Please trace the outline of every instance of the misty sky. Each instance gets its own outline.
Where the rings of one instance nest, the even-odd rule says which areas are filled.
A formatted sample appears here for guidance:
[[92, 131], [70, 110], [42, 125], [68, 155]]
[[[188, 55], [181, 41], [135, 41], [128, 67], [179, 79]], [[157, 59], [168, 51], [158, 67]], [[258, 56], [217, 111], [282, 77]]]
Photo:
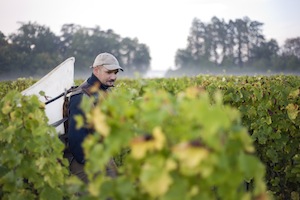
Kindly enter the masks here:
[[255, 20], [264, 23], [263, 29], [263, 33], [268, 40], [272, 38], [276, 39], [281, 46], [286, 38], [300, 37], [300, 0], [84, 0], [0, 0], [0, 31], [6, 35], [17, 32], [17, 30], [20, 26], [19, 22], [34, 22], [49, 27], [55, 34], [60, 35], [60, 30], [63, 24], [74, 23], [86, 27], [92, 27], [99, 26], [103, 30], [112, 29], [122, 37], [138, 38], [139, 42], [147, 44], [149, 46], [152, 59], [151, 65], [152, 69], [167, 69], [174, 66], [174, 57], [177, 49], [186, 47], [188, 34], [191, 27], [193, 18], [197, 18], [206, 23], [210, 23], [211, 18], [215, 16], [228, 22], [229, 18], [233, 20], [247, 16], [253, 21]]

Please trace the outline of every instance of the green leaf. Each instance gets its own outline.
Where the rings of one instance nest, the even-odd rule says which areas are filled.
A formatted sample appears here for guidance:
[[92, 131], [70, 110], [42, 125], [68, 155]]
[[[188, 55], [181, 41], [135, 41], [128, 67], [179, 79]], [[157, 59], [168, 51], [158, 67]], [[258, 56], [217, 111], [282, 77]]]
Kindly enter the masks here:
[[44, 91], [40, 91], [39, 94], [41, 96], [45, 96], [46, 95]]
[[46, 186], [42, 189], [40, 197], [41, 200], [46, 200], [53, 199], [58, 200], [63, 199], [63, 195], [61, 191], [56, 189], [54, 189], [48, 186]]
[[142, 171], [140, 177], [142, 187], [149, 193], [149, 195], [155, 198], [156, 197], [164, 195], [168, 190], [170, 186], [173, 181], [169, 173], [169, 170], [164, 167], [164, 158], [163, 158], [159, 156], [158, 157], [154, 157], [142, 166]]

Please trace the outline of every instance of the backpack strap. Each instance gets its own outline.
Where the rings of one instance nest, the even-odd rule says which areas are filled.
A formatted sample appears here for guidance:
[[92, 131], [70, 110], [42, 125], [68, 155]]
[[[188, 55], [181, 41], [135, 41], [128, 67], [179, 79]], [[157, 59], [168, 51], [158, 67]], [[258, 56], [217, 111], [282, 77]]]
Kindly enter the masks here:
[[[80, 91], [79, 93], [83, 93], [90, 97], [92, 94], [90, 90], [91, 85], [86, 81], [84, 82], [78, 87]], [[77, 94], [77, 93], [78, 92], [74, 93]]]
[[63, 96], [65, 96], [76, 89], [77, 88], [79, 87], [77, 86], [73, 86], [67, 90], [56, 97], [52, 99], [50, 99], [50, 100], [45, 102], [45, 106], [46, 105], [53, 102]]
[[87, 81], [85, 81], [79, 86], [73, 86], [69, 89], [65, 91], [65, 92], [50, 100], [45, 103], [46, 105], [64, 96], [63, 111], [63, 118], [51, 124], [51, 126], [57, 127], [63, 123], [65, 124], [65, 132], [66, 134], [68, 123], [68, 110], [70, 98], [75, 95], [83, 93], [87, 95], [87, 96], [91, 96], [92, 95], [89, 89], [90, 86]]
[[79, 86], [75, 88], [74, 89], [69, 95], [65, 95], [64, 99], [63, 110], [63, 119], [57, 121], [55, 125], [57, 125], [57, 126], [63, 123], [64, 123], [64, 129], [65, 135], [68, 131], [68, 127], [69, 123], [68, 118], [69, 120], [69, 105], [71, 97], [75, 95], [82, 94], [82, 93], [87, 95], [89, 96], [91, 95], [88, 89], [89, 89], [90, 85], [86, 81]]
[[[63, 111], [63, 118], [49, 125], [56, 127], [64, 123], [68, 120], [68, 116], [67, 112], [68, 112], [69, 101], [71, 96], [82, 93], [83, 91], [80, 87], [76, 86], [73, 86], [67, 90], [63, 93], [52, 99], [46, 102], [45, 101], [45, 106], [46, 105], [53, 102], [58, 99], [64, 96]], [[65, 129], [66, 131], [66, 126]]]
[[66, 117], [62, 118], [62, 119], [51, 124], [49, 125], [55, 127], [56, 127], [65, 122], [68, 120], [68, 117]]

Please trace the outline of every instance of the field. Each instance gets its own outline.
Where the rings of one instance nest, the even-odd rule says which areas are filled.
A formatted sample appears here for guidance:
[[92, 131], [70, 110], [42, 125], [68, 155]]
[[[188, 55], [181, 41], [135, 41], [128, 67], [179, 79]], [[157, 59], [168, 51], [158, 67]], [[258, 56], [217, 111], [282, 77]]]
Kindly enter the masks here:
[[[95, 108], [91, 109], [89, 100], [85, 101], [84, 108], [90, 125], [95, 127], [95, 133], [85, 141], [84, 147], [88, 161], [86, 171], [91, 181], [88, 185], [83, 185], [74, 177], [68, 175], [67, 162], [62, 157], [63, 146], [56, 136], [54, 128], [47, 125], [47, 119], [43, 112], [44, 106], [34, 97], [22, 97], [20, 92], [35, 82], [34, 80], [22, 79], [0, 83], [0, 121], [1, 164], [0, 195], [2, 199], [15, 198], [29, 199], [34, 198], [46, 199], [50, 196], [57, 199], [82, 198], [72, 195], [77, 191], [83, 192], [88, 199], [104, 199], [108, 197], [115, 199], [288, 199], [299, 199], [300, 189], [300, 133], [299, 129], [300, 123], [299, 109], [300, 101], [300, 77], [289, 75], [259, 76], [216, 76], [204, 75], [193, 77], [146, 79], [120, 79], [111, 94]], [[112, 155], [117, 160], [121, 175], [116, 179], [110, 179], [98, 173], [105, 168], [105, 164]], [[100, 138], [105, 138], [103, 142], [99, 142]], [[78, 84], [83, 80], [76, 80]]]

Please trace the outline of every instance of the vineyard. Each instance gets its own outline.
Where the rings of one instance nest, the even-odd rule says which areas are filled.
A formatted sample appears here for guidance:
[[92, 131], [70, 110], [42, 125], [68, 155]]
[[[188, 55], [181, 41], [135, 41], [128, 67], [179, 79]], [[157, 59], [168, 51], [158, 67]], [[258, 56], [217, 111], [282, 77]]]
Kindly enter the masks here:
[[[300, 115], [300, 77], [291, 75], [257, 76], [205, 76], [157, 79], [120, 79], [109, 96], [99, 99], [99, 106], [93, 107], [93, 99], [85, 99], [82, 106], [89, 124], [96, 131], [86, 139], [83, 145], [87, 161], [85, 169], [90, 181], [86, 186], [74, 176], [69, 175], [67, 162], [62, 153], [64, 146], [58, 138], [54, 128], [47, 125], [47, 118], [44, 112], [45, 105], [37, 100], [36, 96], [23, 96], [19, 93], [34, 83], [32, 79], [21, 79], [14, 81], [0, 82], [0, 147], [1, 151], [0, 162], [0, 199], [161, 199], [165, 200], [202, 199], [300, 199]], [[119, 169], [119, 176], [113, 179], [102, 174], [110, 157], [114, 157]], [[82, 80], [76, 80], [78, 85]], [[79, 122], [84, 119], [77, 118]]]

